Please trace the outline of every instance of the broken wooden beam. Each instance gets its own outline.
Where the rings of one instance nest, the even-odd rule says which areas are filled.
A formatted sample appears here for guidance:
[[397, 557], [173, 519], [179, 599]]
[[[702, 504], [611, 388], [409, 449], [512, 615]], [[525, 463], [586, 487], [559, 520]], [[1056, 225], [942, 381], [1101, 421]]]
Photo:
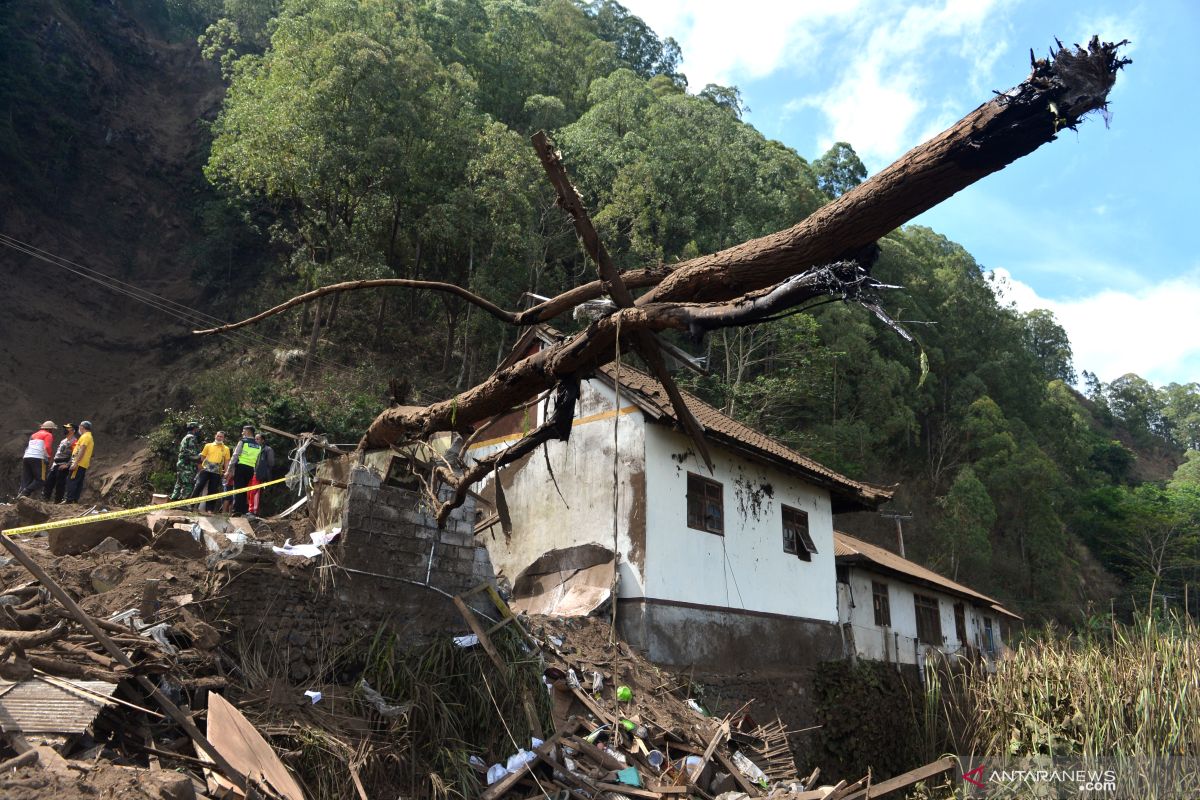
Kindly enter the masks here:
[[947, 756], [938, 760], [874, 785], [846, 796], [841, 800], [866, 800], [886, 795], [953, 769], [958, 765], [958, 760], [951, 756]]
[[[101, 629], [96, 620], [82, 610], [74, 600], [12, 538], [0, 530], [0, 544], [39, 581], [76, 621], [83, 625], [120, 665], [130, 670], [135, 669], [135, 665], [126, 653]], [[189, 736], [197, 746], [210, 756], [221, 771], [244, 793], [249, 785], [246, 777], [234, 769], [196, 727], [189, 717], [180, 710], [156, 685], [143, 675], [133, 676], [138, 683]]]

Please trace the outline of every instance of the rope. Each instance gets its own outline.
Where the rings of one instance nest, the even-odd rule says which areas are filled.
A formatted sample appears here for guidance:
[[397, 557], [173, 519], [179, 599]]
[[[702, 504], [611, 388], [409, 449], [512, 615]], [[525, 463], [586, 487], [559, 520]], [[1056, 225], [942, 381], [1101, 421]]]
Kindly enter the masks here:
[[87, 516], [71, 518], [8, 529], [1, 532], [8, 537], [43, 531], [72, 527], [101, 521], [131, 517], [155, 511], [184, 507], [261, 489], [281, 483], [289, 479], [284, 477], [246, 487], [200, 497], [149, 505], [131, 509], [126, 509]]

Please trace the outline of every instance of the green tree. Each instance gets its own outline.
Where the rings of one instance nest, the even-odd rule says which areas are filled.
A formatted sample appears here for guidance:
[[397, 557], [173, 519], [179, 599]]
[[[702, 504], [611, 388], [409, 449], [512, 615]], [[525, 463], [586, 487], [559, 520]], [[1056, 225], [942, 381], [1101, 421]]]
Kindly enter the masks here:
[[845, 142], [837, 142], [823, 155], [813, 162], [813, 170], [816, 175], [819, 188], [830, 198], [836, 198], [862, 183], [868, 174], [865, 167], [850, 144]]
[[977, 580], [986, 574], [990, 567], [992, 558], [990, 532], [997, 518], [995, 506], [984, 485], [977, 477], [972, 467], [968, 465], [960, 470], [946, 496], [939, 498], [938, 503], [943, 513], [934, 528], [937, 552], [935, 563], [954, 580]]
[[1036, 309], [1022, 315], [1025, 331], [1025, 341], [1040, 367], [1046, 380], [1061, 380], [1072, 385], [1076, 380], [1076, 374], [1073, 366], [1071, 345], [1065, 330], [1059, 325], [1052, 311], [1044, 309]]

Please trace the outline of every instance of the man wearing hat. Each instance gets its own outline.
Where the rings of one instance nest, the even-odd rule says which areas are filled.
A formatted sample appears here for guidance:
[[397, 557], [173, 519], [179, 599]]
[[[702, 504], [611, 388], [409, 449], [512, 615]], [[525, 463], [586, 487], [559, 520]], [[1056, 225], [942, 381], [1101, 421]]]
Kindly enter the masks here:
[[199, 434], [201, 425], [195, 421], [188, 421], [186, 433], [179, 444], [176, 467], [177, 478], [169, 500], [175, 501], [189, 497], [196, 479], [200, 458], [201, 446]]
[[53, 421], [47, 420], [31, 435], [22, 459], [22, 478], [18, 496], [22, 496], [32, 494], [42, 487], [47, 477], [48, 469], [53, 453], [53, 432], [57, 427]]
[[77, 440], [77, 435], [74, 423], [64, 423], [64, 429], [65, 433], [56, 450], [48, 477], [43, 492], [43, 499], [47, 501], [62, 502], [64, 495], [71, 452]]
[[89, 469], [94, 449], [94, 443], [92, 433], [92, 422], [85, 420], [79, 424], [80, 435], [72, 450], [71, 460], [68, 465], [69, 471], [65, 499], [65, 503], [76, 503], [80, 498], [82, 492], [87, 471]]

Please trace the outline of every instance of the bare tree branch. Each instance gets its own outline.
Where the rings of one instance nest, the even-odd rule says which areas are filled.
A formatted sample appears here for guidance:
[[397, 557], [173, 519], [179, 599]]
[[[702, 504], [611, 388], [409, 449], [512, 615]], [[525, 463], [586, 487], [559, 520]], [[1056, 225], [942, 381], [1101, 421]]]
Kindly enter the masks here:
[[366, 289], [396, 287], [428, 290], [452, 294], [473, 304], [487, 312], [500, 321], [517, 325], [518, 314], [501, 308], [490, 301], [454, 284], [443, 282], [393, 278], [352, 281], [329, 285], [292, 298], [283, 303], [244, 320], [213, 328], [193, 331], [195, 335], [207, 335], [227, 332], [259, 322], [301, 304], [332, 294]]
[[[559, 154], [543, 131], [538, 131], [532, 138], [533, 144], [558, 196], [558, 203], [570, 216], [586, 251], [598, 268], [604, 288], [620, 308], [632, 308], [635, 301], [600, 238], [583, 205], [580, 195], [568, 178]], [[705, 440], [703, 427], [688, 408], [663, 359], [652, 333], [644, 329], [633, 333], [637, 350], [666, 391], [677, 416], [711, 473], [713, 469], [713, 463]]]

